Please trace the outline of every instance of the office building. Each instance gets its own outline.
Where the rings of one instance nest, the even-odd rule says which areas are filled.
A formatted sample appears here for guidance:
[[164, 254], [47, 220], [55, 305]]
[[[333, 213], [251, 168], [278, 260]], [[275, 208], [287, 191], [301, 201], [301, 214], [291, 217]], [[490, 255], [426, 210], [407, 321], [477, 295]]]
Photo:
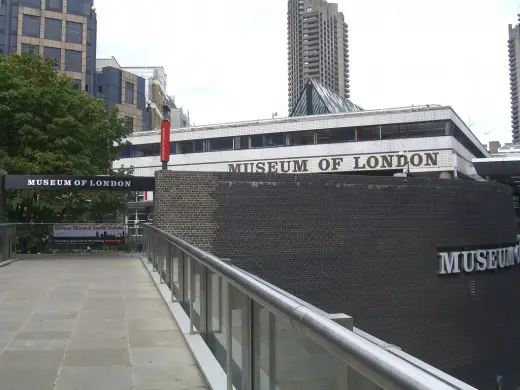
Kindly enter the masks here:
[[348, 27], [345, 22], [343, 13], [339, 12], [338, 5], [321, 0], [288, 0], [288, 65], [289, 87], [289, 112], [293, 111], [295, 105], [308, 79], [314, 79], [344, 98], [350, 98], [349, 71], [349, 64]]
[[163, 118], [163, 106], [166, 105], [170, 108], [170, 119], [172, 128], [182, 128], [190, 126], [189, 116], [183, 112], [183, 109], [177, 106], [173, 97], [167, 95], [167, 76], [163, 67], [158, 66], [152, 67], [124, 67], [121, 69], [141, 77], [145, 79], [145, 95], [147, 108], [151, 113], [151, 130], [160, 129], [160, 124]]
[[167, 76], [163, 67], [122, 67], [114, 57], [96, 60], [96, 70], [97, 74], [96, 83], [97, 88], [96, 97], [106, 100], [107, 110], [117, 107], [121, 116], [134, 132], [140, 132], [160, 129], [160, 124], [164, 117], [165, 106], [169, 108], [169, 118], [173, 129], [190, 126], [189, 117], [183, 113], [182, 108], [177, 107], [173, 98], [167, 95], [166, 89], [167, 85]]
[[519, 106], [518, 108], [520, 94], [518, 74], [518, 70], [520, 69], [520, 14], [519, 16], [519, 23], [514, 28], [510, 23], [509, 28], [509, 35], [508, 46], [509, 56], [510, 78], [511, 102], [512, 124], [513, 142], [520, 142], [520, 129]]
[[0, 52], [4, 54], [27, 52], [31, 47], [45, 59], [55, 59], [57, 67], [74, 80], [76, 88], [84, 90], [91, 94], [95, 92], [95, 61], [97, 30], [97, 22], [93, 0], [1, 0], [0, 5]]
[[96, 79], [96, 97], [105, 100], [107, 109], [109, 111], [116, 107], [128, 127], [134, 132], [139, 132], [147, 130], [151, 128], [151, 116], [150, 112], [146, 110], [145, 87], [145, 79], [127, 71], [123, 70], [115, 58], [113, 57], [106, 59], [98, 59], [96, 62], [96, 70], [97, 74]]

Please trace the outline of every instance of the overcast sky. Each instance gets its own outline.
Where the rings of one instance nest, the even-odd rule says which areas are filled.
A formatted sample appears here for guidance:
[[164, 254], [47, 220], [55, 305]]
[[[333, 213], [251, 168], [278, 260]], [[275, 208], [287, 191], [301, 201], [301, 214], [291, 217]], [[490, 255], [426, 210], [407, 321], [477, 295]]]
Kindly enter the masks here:
[[[516, 23], [520, 0], [337, 0], [349, 26], [351, 86], [351, 100], [365, 109], [373, 109], [425, 104], [450, 105], [482, 141], [499, 140], [503, 143], [511, 141], [508, 59], [508, 24]], [[98, 16], [98, 58], [113, 56], [124, 66], [163, 66], [168, 76], [168, 93], [175, 96], [177, 104], [188, 110], [195, 125], [268, 118], [276, 111], [281, 116], [287, 116], [287, 0], [147, 0], [95, 0]]]

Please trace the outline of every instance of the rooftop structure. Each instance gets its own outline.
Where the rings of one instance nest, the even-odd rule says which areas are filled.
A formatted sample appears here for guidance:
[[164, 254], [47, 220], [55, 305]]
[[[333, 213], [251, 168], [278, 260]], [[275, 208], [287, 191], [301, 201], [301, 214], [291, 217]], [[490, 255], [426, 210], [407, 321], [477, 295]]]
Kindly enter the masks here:
[[317, 81], [313, 79], [309, 79], [306, 84], [290, 116], [304, 116], [326, 114], [333, 114], [364, 111], [363, 109], [353, 103], [348, 99], [341, 96]]
[[[392, 175], [405, 172], [414, 175], [438, 175], [481, 179], [476, 173], [471, 162], [474, 157], [489, 157], [489, 153], [451, 107], [431, 105], [380, 110], [369, 110], [344, 113], [271, 119], [172, 129], [171, 134], [171, 159], [168, 169], [177, 170], [226, 171], [238, 169], [251, 172], [292, 172], [301, 170], [305, 172], [325, 172], [330, 170], [341, 172], [387, 175]], [[160, 168], [159, 155], [160, 131], [135, 133], [127, 140], [132, 144], [122, 151], [121, 156], [114, 166], [134, 166], [136, 175], [150, 176]], [[290, 161], [291, 167], [284, 165], [282, 161]]]

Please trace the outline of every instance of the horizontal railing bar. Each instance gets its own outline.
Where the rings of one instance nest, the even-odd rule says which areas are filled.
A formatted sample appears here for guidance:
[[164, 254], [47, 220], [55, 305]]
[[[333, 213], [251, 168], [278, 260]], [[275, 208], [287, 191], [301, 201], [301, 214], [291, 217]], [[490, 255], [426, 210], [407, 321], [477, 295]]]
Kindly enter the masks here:
[[165, 240], [173, 244], [190, 256], [220, 276], [273, 313], [285, 320], [310, 337], [323, 347], [336, 355], [352, 367], [379, 385], [384, 388], [399, 388], [423, 390], [430, 389], [441, 390], [458, 388], [427, 373], [386, 351], [301, 304], [256, 280], [241, 270], [228, 264], [216, 257], [180, 239], [149, 224], [142, 225], [161, 236]]

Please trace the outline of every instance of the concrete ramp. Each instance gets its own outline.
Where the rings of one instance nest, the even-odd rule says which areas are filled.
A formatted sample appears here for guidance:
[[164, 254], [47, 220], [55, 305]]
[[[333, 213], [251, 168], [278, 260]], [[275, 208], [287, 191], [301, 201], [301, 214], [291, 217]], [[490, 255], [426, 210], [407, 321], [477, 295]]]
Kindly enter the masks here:
[[177, 326], [140, 259], [124, 256], [31, 257], [18, 261], [0, 269], [0, 388], [7, 390], [37, 389], [42, 390], [119, 390], [204, 389], [208, 388]]

